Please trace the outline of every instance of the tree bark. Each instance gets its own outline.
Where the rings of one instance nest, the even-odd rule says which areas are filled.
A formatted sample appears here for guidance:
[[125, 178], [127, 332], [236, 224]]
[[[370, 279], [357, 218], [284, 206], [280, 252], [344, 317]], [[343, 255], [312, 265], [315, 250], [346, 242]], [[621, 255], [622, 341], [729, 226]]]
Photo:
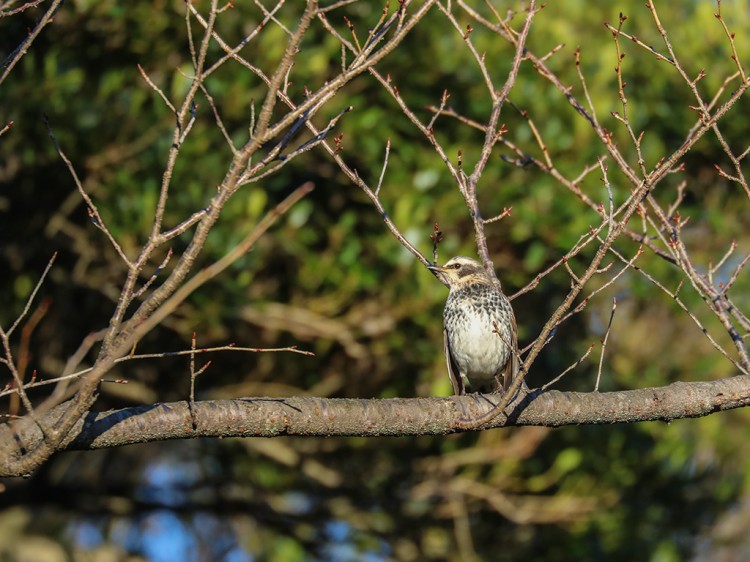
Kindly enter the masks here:
[[[441, 435], [462, 432], [459, 420], [466, 421], [488, 412], [498, 399], [499, 395], [469, 395], [458, 397], [371, 399], [349, 399], [298, 397], [281, 398], [256, 397], [196, 402], [191, 409], [189, 402], [160, 403], [100, 412], [91, 412], [77, 422], [57, 451], [89, 450], [171, 439], [202, 437], [353, 436], [400, 436]], [[709, 382], [677, 382], [664, 387], [601, 393], [535, 391], [517, 397], [506, 410], [508, 416], [499, 416], [479, 429], [529, 425], [556, 427], [567, 425], [629, 423], [641, 421], [663, 421], [700, 416], [750, 405], [750, 377], [740, 376]], [[39, 427], [28, 419], [0, 428], [0, 476], [24, 476], [17, 469], [17, 462], [24, 451], [33, 450], [43, 440]], [[41, 421], [53, 427], [62, 418], [70, 404], [64, 403], [47, 413]]]

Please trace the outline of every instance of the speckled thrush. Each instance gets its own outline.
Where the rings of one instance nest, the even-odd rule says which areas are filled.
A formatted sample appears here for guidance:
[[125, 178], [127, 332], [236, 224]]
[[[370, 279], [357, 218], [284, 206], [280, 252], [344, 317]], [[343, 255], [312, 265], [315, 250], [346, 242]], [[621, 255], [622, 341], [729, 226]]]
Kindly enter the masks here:
[[505, 392], [518, 372], [517, 330], [515, 317], [509, 300], [496, 286], [483, 266], [475, 260], [464, 256], [456, 256], [442, 266], [433, 265], [428, 267], [450, 291], [444, 309], [444, 349], [451, 382], [456, 395], [465, 395], [467, 385], [473, 392]]

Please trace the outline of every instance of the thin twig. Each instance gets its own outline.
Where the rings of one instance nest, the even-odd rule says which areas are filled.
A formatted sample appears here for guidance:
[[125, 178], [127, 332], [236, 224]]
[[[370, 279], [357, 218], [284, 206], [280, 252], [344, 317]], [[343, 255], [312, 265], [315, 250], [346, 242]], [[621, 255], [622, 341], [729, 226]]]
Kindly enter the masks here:
[[569, 366], [558, 375], [543, 385], [540, 389], [542, 393], [550, 388], [560, 380], [568, 373], [578, 367], [588, 356], [591, 352], [595, 346], [595, 343], [591, 343], [585, 353], [572, 364]]
[[383, 181], [387, 167], [388, 163], [389, 155], [390, 151], [391, 143], [390, 137], [388, 137], [386, 144], [383, 164], [376, 188], [375, 189], [375, 196], [378, 197]]
[[616, 297], [613, 297], [612, 302], [612, 306], [610, 316], [604, 337], [601, 342], [602, 346], [599, 362], [595, 387], [593, 392], [599, 392], [604, 357], [608, 340], [614, 317], [617, 304]]
[[[163, 352], [129, 355], [121, 357], [114, 361], [114, 365], [134, 360], [151, 359], [158, 359], [171, 357], [228, 351], [233, 352], [260, 353], [278, 353], [285, 352], [294, 353], [306, 356], [315, 356], [313, 352], [299, 349], [295, 346], [275, 348], [260, 348], [246, 347], [231, 345], [214, 347], [193, 349], [170, 352]], [[94, 367], [90, 367], [79, 371], [57, 377], [53, 377], [38, 381], [31, 384], [25, 384], [24, 388], [34, 388], [62, 382], [77, 379], [91, 372]], [[14, 393], [18, 390], [14, 388], [1, 391], [0, 397]], [[97, 341], [101, 340], [101, 335], [98, 335]]]
[[[0, 74], [0, 86], [3, 83], [15, 66], [28, 51], [32, 44], [40, 34], [44, 27], [53, 22], [54, 15], [64, 0], [54, 0], [42, 17], [38, 21], [36, 25], [21, 43], [2, 64], [0, 67], [5, 69]], [[7, 12], [2, 15], [12, 15]]]
[[54, 134], [48, 121], [45, 116], [45, 125], [49, 135], [59, 155], [65, 164], [80, 194], [87, 206], [88, 213], [94, 225], [104, 233], [117, 253], [131, 271], [134, 266], [133, 262], [129, 259], [104, 222], [95, 204], [84, 188], [70, 160], [60, 146]]
[[42, 273], [37, 283], [28, 298], [22, 311], [11, 326], [6, 332], [7, 337], [10, 337], [28, 313], [32, 303], [42, 285], [54, 262], [57, 256], [57, 252], [54, 252]]

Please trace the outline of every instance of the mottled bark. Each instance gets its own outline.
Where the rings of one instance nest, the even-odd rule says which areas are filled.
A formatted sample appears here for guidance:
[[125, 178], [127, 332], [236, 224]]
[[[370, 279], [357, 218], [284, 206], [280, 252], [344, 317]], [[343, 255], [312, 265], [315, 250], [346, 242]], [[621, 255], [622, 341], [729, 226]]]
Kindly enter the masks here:
[[[200, 437], [275, 437], [284, 435], [325, 437], [346, 436], [395, 436], [440, 435], [461, 432], [458, 421], [487, 413], [498, 395], [469, 395], [460, 397], [370, 399], [342, 399], [299, 397], [280, 398], [258, 397], [195, 402], [192, 415], [188, 402], [161, 403], [88, 414], [78, 422], [58, 450], [87, 450], [164, 440]], [[481, 429], [520, 425], [558, 426], [578, 424], [605, 424], [678, 419], [699, 416], [750, 405], [750, 377], [737, 376], [732, 378], [709, 382], [678, 382], [665, 387], [601, 393], [562, 392], [558, 391], [534, 392], [513, 401], [508, 409], [509, 417], [499, 416]], [[22, 476], [14, 468], [23, 450], [32, 450], [40, 444], [42, 437], [37, 425], [23, 419], [13, 430], [7, 425], [0, 433], [0, 476]], [[41, 421], [53, 427], [70, 405], [65, 403], [47, 413]]]

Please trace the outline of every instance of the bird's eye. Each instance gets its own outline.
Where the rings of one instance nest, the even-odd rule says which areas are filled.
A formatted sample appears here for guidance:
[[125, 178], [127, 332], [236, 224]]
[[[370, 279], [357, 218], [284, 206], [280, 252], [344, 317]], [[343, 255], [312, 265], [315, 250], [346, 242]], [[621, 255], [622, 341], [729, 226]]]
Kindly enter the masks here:
[[457, 270], [461, 268], [461, 264], [459, 263], [457, 263], [453, 265], [453, 268]]

